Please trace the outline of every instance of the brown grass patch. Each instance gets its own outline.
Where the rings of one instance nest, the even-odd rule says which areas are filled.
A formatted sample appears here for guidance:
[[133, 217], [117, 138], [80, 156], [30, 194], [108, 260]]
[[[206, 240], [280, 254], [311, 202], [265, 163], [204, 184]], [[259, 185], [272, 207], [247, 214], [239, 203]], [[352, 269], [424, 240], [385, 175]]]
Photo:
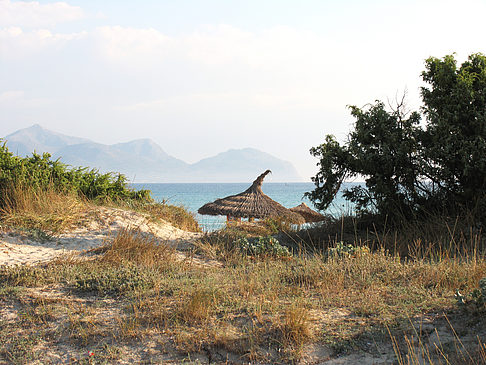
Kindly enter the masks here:
[[35, 189], [31, 187], [20, 185], [13, 185], [4, 190], [4, 206], [0, 208], [0, 215], [4, 224], [8, 226], [20, 227], [29, 230], [37, 230], [45, 232], [50, 235], [59, 234], [76, 226], [86, 208], [86, 203], [81, 200], [75, 193], [63, 193], [58, 191], [52, 186], [46, 189]]
[[150, 268], [161, 268], [172, 265], [175, 259], [175, 249], [168, 246], [162, 243], [160, 244], [151, 237], [135, 229], [121, 229], [112, 241], [101, 249], [104, 253], [100, 259], [101, 262], [116, 265], [123, 265], [129, 263]]

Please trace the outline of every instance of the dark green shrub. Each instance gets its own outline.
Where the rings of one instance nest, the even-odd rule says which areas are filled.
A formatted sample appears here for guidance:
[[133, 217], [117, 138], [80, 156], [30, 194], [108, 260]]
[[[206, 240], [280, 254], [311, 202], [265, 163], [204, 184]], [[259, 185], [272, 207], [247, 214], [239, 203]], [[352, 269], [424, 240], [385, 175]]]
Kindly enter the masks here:
[[311, 149], [311, 154], [318, 158], [319, 171], [313, 179], [316, 189], [306, 194], [320, 210], [326, 209], [333, 200], [345, 180], [351, 178], [365, 178], [365, 186], [356, 186], [344, 191], [344, 198], [354, 203], [359, 214], [371, 213], [377, 214], [393, 222], [423, 217], [427, 214], [456, 214], [463, 211], [471, 211], [481, 220], [485, 219], [486, 197], [486, 55], [474, 54], [458, 68], [454, 56], [447, 56], [442, 59], [430, 58], [425, 61], [426, 69], [421, 75], [428, 86], [422, 88], [423, 112], [427, 122], [425, 126], [420, 125], [421, 116], [418, 112], [405, 113], [403, 99], [394, 110], [388, 110], [381, 101], [362, 109], [351, 105], [351, 113], [356, 120], [354, 129], [349, 135], [348, 141], [341, 145], [329, 134], [323, 144]]

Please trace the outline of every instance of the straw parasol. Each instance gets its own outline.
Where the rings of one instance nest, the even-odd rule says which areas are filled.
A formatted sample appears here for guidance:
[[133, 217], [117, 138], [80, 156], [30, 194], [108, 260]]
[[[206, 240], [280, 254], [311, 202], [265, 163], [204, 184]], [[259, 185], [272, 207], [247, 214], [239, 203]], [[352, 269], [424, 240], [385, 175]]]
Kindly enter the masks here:
[[261, 187], [263, 180], [271, 171], [267, 170], [259, 176], [247, 190], [239, 194], [226, 197], [204, 205], [198, 209], [198, 213], [205, 215], [226, 215], [227, 217], [246, 218], [250, 219], [255, 218], [280, 217], [288, 219], [289, 222], [301, 224], [305, 221], [299, 214], [292, 212], [263, 193]]
[[326, 217], [310, 208], [304, 203], [301, 204], [289, 210], [300, 215], [304, 218], [306, 223], [314, 222], [318, 222], [322, 221], [326, 219]]

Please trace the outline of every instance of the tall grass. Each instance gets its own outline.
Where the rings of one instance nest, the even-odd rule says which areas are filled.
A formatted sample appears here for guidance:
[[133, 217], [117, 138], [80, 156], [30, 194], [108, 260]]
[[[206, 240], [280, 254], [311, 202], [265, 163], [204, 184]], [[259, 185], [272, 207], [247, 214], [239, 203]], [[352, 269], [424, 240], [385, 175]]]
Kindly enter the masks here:
[[42, 189], [36, 189], [30, 186], [21, 184], [14, 185], [11, 181], [2, 189], [3, 197], [2, 195], [3, 206], [0, 207], [0, 217], [4, 225], [17, 227], [32, 231], [43, 232], [50, 235], [58, 234], [78, 224], [81, 218], [82, 214], [87, 208], [86, 202], [74, 193], [70, 192], [59, 192], [57, 189], [50, 185]]
[[174, 262], [175, 258], [175, 250], [167, 245], [158, 243], [148, 236], [137, 230], [131, 229], [122, 229], [108, 245], [100, 248], [104, 253], [99, 260], [102, 263], [119, 266], [127, 265], [134, 265], [140, 267], [161, 269]]
[[119, 202], [118, 206], [130, 208], [147, 214], [155, 220], [162, 220], [170, 223], [174, 226], [185, 231], [196, 232], [201, 232], [201, 229], [193, 213], [189, 212], [184, 207], [170, 205], [164, 202], [158, 203], [152, 203], [127, 201], [128, 203]]
[[443, 258], [457, 257], [474, 258], [481, 254], [484, 258], [486, 251], [486, 241], [483, 236], [481, 226], [476, 224], [471, 224], [474, 220], [470, 217], [471, 213], [462, 212], [455, 217], [436, 215], [429, 215], [427, 220], [415, 221], [402, 221], [400, 225], [388, 226], [385, 219], [380, 225], [375, 225], [372, 216], [358, 218], [350, 215], [345, 215], [335, 218], [331, 218], [321, 224], [311, 228], [295, 232], [289, 231], [284, 235], [288, 243], [292, 243], [317, 252], [324, 252], [337, 242], [356, 245], [367, 246], [372, 250], [385, 249], [403, 258], [430, 259], [439, 260]]

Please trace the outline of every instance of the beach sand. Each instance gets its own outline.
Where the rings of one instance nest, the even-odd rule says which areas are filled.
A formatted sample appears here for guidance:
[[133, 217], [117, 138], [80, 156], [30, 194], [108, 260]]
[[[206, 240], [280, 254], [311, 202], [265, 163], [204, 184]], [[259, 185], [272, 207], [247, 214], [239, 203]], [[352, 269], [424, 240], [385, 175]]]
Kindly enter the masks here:
[[201, 234], [181, 230], [164, 221], [154, 222], [146, 214], [114, 208], [100, 207], [94, 207], [86, 215], [78, 227], [68, 232], [45, 239], [35, 238], [22, 231], [12, 230], [6, 230], [0, 233], [0, 265], [12, 266], [29, 264], [33, 265], [49, 261], [59, 256], [70, 254], [77, 254], [102, 245], [115, 237], [121, 229], [133, 229], [138, 230], [157, 242], [177, 248], [178, 255], [184, 258], [183, 252], [189, 250], [194, 242]]

